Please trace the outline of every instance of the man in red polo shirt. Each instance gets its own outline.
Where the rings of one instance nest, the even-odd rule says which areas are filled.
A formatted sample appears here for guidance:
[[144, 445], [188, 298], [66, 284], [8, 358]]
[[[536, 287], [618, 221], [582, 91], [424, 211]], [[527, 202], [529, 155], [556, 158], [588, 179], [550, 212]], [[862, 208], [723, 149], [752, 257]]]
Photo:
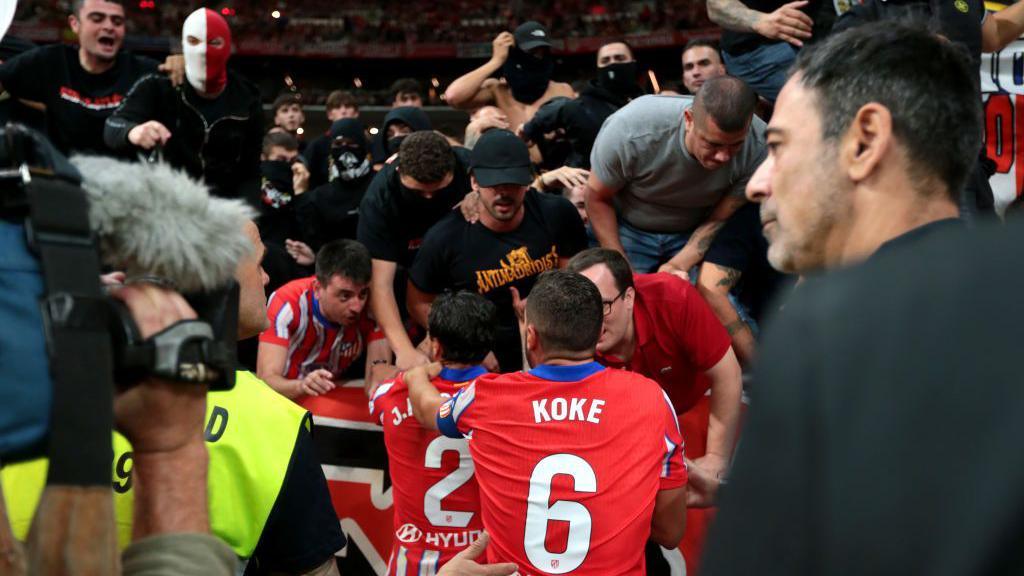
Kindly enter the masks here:
[[[724, 477], [732, 454], [741, 407], [742, 384], [740, 367], [731, 346], [730, 338], [710, 308], [692, 285], [676, 276], [664, 273], [634, 275], [627, 260], [616, 250], [592, 248], [579, 253], [569, 261], [568, 270], [579, 272], [596, 284], [604, 302], [604, 322], [597, 348], [597, 360], [608, 366], [631, 370], [656, 381], [667, 393], [678, 413], [689, 457], [697, 456], [691, 466], [691, 475], [704, 477], [716, 482]], [[681, 547], [690, 569], [694, 569], [703, 540], [703, 511], [690, 511], [687, 535]]]

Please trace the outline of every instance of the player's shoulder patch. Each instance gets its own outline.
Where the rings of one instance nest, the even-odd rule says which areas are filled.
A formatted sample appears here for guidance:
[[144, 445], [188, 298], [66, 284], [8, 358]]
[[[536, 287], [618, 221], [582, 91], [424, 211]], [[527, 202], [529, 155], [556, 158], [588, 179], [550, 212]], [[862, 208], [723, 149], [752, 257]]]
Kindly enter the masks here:
[[458, 392], [451, 403], [451, 409], [455, 420], [458, 420], [463, 412], [472, 404], [475, 399], [476, 383], [476, 379]]
[[475, 401], [475, 390], [476, 380], [460, 390], [452, 397], [446, 401], [438, 408], [437, 419], [438, 430], [444, 435], [449, 437], [458, 438], [463, 437], [458, 428], [458, 421], [467, 408]]

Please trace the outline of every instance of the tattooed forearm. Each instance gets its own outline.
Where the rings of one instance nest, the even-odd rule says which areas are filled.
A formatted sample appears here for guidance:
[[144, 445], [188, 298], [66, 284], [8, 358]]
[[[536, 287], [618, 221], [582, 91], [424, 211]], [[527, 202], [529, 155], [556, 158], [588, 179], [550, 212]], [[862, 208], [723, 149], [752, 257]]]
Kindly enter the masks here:
[[730, 289], [736, 285], [742, 274], [742, 271], [728, 267], [711, 264], [721, 272], [724, 276], [717, 281], [716, 286], [726, 288], [726, 290]]
[[730, 337], [744, 329], [749, 329], [749, 327], [742, 319], [738, 319], [725, 325], [727, 332]]
[[724, 222], [714, 222], [703, 226], [695, 232], [695, 236], [697, 236], [696, 248], [699, 254], [702, 256], [707, 252], [719, 230], [724, 224]]
[[708, 16], [713, 22], [726, 29], [747, 32], [754, 32], [753, 28], [762, 14], [750, 9], [737, 0], [707, 0]]

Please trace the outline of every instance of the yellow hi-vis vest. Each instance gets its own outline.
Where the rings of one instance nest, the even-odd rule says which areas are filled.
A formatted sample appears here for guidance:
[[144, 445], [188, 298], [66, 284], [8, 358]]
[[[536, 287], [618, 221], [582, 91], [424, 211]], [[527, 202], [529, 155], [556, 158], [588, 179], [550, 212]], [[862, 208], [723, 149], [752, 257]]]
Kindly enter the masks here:
[[[250, 372], [238, 370], [233, 390], [209, 392], [207, 398], [205, 436], [209, 455], [208, 482], [208, 505], [212, 533], [228, 544], [240, 558], [249, 559], [257, 545], [265, 524], [281, 489], [301, 426], [310, 427], [308, 412], [276, 392]], [[4, 466], [0, 474], [8, 515], [16, 538], [25, 540], [45, 484], [48, 464], [46, 458]], [[133, 464], [131, 446], [123, 436], [114, 432], [113, 482], [115, 510], [121, 547], [125, 549], [131, 540], [133, 498], [131, 468]]]

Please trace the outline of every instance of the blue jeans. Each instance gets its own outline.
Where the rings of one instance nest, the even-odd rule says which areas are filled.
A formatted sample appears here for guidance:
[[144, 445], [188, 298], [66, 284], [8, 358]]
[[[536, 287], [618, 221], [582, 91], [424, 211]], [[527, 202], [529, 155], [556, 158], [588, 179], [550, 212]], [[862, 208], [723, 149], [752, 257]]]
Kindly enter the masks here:
[[690, 234], [654, 233], [640, 230], [630, 225], [620, 218], [619, 225], [620, 241], [633, 268], [636, 273], [649, 273], [657, 271], [658, 267], [672, 258], [684, 247], [689, 238]]
[[779, 92], [786, 81], [788, 71], [795, 60], [796, 50], [788, 43], [783, 41], [770, 44], [764, 44], [749, 52], [738, 55], [732, 55], [723, 51], [722, 55], [728, 73], [743, 80], [760, 96], [774, 104]]

